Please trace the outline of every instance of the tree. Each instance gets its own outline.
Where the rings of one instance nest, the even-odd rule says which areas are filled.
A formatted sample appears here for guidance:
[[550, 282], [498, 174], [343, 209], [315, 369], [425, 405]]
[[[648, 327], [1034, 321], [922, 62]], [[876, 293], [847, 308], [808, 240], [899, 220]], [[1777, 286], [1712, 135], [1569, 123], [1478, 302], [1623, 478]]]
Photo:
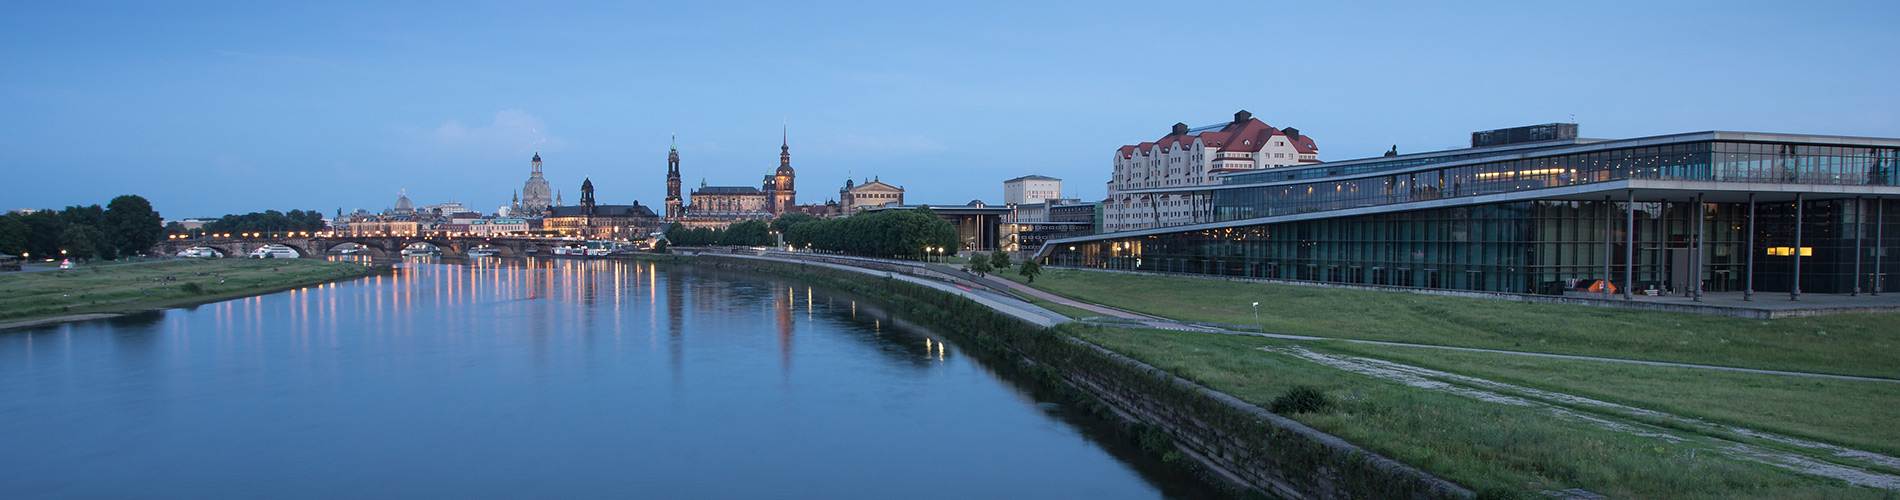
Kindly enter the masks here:
[[653, 244], [652, 248], [652, 252], [657, 253], [669, 253], [668, 244], [668, 240], [662, 239]]
[[42, 210], [34, 213], [21, 216], [19, 220], [27, 227], [28, 234], [26, 247], [23, 251], [39, 258], [53, 258], [59, 256], [60, 238], [66, 227], [57, 213], [49, 210]]
[[[63, 256], [78, 259], [89, 259], [94, 257], [101, 245], [100, 240], [104, 239], [103, 235], [96, 227], [84, 225], [73, 225], [65, 228], [59, 239], [59, 249], [64, 251]], [[55, 257], [50, 253], [47, 257]]]
[[804, 222], [819, 220], [817, 217], [805, 212], [789, 212], [780, 215], [771, 222], [771, 230], [776, 231], [782, 234], [787, 232], [791, 227], [799, 223]]
[[981, 277], [992, 271], [991, 259], [980, 253], [973, 253], [968, 264], [965, 266], [964, 270]]
[[1032, 258], [1024, 261], [1020, 267], [1018, 274], [1025, 277], [1029, 283], [1033, 283], [1034, 279], [1042, 272], [1041, 266]]
[[999, 271], [1006, 270], [1011, 267], [1011, 262], [1009, 257], [1006, 252], [1000, 250], [991, 254], [990, 258], [992, 267]]
[[21, 221], [21, 217], [13, 215], [0, 216], [0, 253], [19, 255], [26, 252], [30, 231], [27, 225]]
[[117, 253], [126, 254], [142, 253], [157, 244], [162, 238], [165, 230], [162, 217], [154, 210], [146, 199], [136, 195], [122, 195], [111, 200], [104, 213], [99, 228], [104, 232], [107, 239], [118, 249]]

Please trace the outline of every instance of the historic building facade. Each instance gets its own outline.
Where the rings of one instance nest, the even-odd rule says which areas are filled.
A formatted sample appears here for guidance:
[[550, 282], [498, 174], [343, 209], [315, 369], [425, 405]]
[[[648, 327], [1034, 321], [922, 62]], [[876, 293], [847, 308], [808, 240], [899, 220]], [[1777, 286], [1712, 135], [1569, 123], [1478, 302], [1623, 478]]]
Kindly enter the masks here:
[[838, 204], [844, 214], [848, 214], [861, 209], [883, 206], [894, 203], [898, 205], [904, 204], [904, 188], [882, 183], [879, 179], [874, 178], [861, 184], [855, 184], [851, 179], [847, 179], [845, 185], [840, 189]]
[[1236, 113], [1232, 122], [1192, 128], [1182, 123], [1175, 124], [1169, 134], [1155, 141], [1122, 146], [1115, 152], [1113, 174], [1107, 185], [1107, 198], [1103, 200], [1105, 233], [1210, 222], [1213, 218], [1211, 200], [1204, 191], [1186, 190], [1152, 193], [1143, 190], [1182, 188], [1215, 185], [1220, 174], [1279, 168], [1319, 163], [1317, 147], [1312, 138], [1291, 127], [1283, 129], [1272, 127], [1243, 110]]
[[584, 179], [581, 188], [581, 198], [579, 206], [554, 206], [549, 208], [542, 220], [542, 229], [564, 235], [580, 236], [592, 239], [631, 240], [643, 240], [661, 228], [660, 217], [650, 209], [636, 202], [631, 205], [601, 205], [596, 203], [592, 179]]
[[770, 219], [787, 212], [809, 212], [811, 207], [796, 205], [795, 172], [790, 162], [789, 146], [787, 141], [782, 143], [778, 166], [772, 174], [764, 176], [760, 187], [740, 186], [709, 186], [704, 181], [685, 198], [680, 195], [680, 160], [676, 142], [668, 153], [666, 223], [676, 222], [688, 227], [723, 227], [730, 224], [749, 220]]

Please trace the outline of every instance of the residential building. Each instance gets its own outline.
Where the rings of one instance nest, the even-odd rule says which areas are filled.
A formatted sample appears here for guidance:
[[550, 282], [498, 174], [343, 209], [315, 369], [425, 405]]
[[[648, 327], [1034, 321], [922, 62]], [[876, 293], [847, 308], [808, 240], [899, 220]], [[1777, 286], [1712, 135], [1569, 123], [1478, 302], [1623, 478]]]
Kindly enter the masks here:
[[1269, 125], [1243, 110], [1236, 113], [1232, 122], [1192, 128], [1183, 123], [1175, 124], [1170, 133], [1155, 141], [1122, 146], [1115, 152], [1113, 174], [1107, 185], [1107, 196], [1103, 203], [1105, 216], [1104, 231], [1113, 232], [1211, 222], [1211, 205], [1206, 190], [1182, 189], [1216, 185], [1221, 174], [1281, 168], [1319, 163], [1317, 147], [1312, 138], [1291, 127], [1280, 129]]

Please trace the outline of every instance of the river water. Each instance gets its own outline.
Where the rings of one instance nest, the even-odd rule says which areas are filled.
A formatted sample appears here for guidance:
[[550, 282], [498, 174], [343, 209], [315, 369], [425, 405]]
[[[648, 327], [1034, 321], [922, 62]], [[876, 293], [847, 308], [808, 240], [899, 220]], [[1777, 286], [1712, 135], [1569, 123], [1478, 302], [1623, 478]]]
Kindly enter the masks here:
[[1042, 400], [961, 350], [954, 339], [877, 308], [859, 298], [772, 276], [625, 261], [479, 259], [465, 265], [408, 263], [392, 274], [231, 301], [96, 321], [0, 332], [0, 498], [1200, 498], [1210, 493], [1095, 431], [1100, 425], [1061, 401]]

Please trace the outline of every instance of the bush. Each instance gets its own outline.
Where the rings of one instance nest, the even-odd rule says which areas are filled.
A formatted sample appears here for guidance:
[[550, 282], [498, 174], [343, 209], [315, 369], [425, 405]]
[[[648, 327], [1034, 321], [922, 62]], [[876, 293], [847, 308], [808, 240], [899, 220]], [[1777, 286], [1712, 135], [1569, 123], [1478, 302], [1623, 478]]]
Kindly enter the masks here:
[[204, 293], [204, 288], [201, 284], [193, 282], [194, 283], [187, 283], [181, 286], [181, 290], [188, 294], [196, 295]]
[[1275, 398], [1270, 405], [1270, 411], [1279, 414], [1292, 414], [1297, 413], [1320, 412], [1333, 406], [1329, 398], [1322, 392], [1309, 386], [1299, 385], [1290, 389], [1285, 393]]

